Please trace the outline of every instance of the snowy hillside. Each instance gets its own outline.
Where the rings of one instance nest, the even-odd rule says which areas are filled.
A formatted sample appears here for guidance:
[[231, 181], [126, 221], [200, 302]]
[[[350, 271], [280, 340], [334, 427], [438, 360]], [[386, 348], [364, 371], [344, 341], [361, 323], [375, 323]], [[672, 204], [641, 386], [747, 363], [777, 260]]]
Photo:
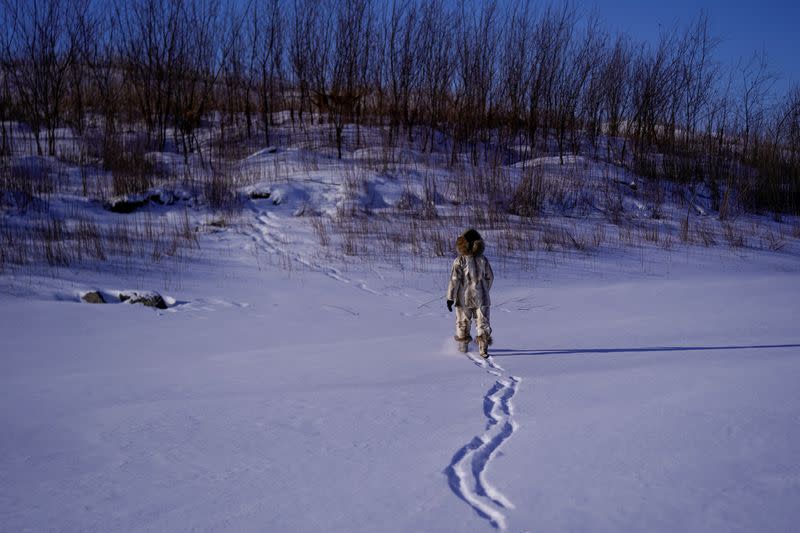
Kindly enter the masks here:
[[[741, 214], [721, 221], [703, 195], [663, 184], [657, 190], [626, 170], [590, 159], [517, 158], [496, 169], [448, 164], [448, 153], [423, 153], [406, 146], [387, 155], [377, 148], [354, 152], [342, 161], [294, 143], [269, 148], [255, 147], [228, 168], [233, 206], [211, 206], [212, 172], [168, 154], [146, 154], [174, 177], [137, 196], [85, 198], [81, 168], [51, 157], [42, 160], [63, 181], [43, 208], [20, 198], [4, 198], [0, 322], [0, 522], [2, 531], [417, 531], [792, 531], [799, 522], [800, 368], [798, 221]], [[453, 317], [444, 306], [444, 293], [457, 235], [471, 224], [482, 230], [496, 275], [492, 313], [495, 341], [489, 361], [456, 352]], [[506, 192], [496, 204], [478, 203], [467, 186], [487, 182]], [[166, 310], [119, 302], [119, 295], [161, 293]], [[531, 186], [542, 196], [536, 213], [522, 213], [513, 198]], [[80, 299], [94, 290], [109, 304], [91, 306]], [[113, 212], [112, 205], [131, 200], [130, 213]], [[20, 168], [35, 158], [17, 153], [13, 164]]]

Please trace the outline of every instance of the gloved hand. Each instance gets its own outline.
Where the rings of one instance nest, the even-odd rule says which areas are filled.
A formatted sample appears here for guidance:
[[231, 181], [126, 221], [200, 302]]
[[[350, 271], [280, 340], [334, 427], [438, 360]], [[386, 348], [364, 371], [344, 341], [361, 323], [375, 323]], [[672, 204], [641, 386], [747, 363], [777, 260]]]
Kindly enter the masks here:
[[452, 300], [447, 300], [446, 304], [449, 311], [452, 312], [452, 307], [454, 303], [454, 301]]

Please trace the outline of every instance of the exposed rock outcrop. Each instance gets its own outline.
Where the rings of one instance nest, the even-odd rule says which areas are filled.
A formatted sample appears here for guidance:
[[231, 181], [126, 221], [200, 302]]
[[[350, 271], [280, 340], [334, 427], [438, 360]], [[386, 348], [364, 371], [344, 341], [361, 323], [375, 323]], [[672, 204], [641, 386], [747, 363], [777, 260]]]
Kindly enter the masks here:
[[102, 295], [99, 291], [92, 291], [86, 293], [81, 296], [81, 300], [86, 303], [95, 304], [105, 304], [106, 302]]
[[119, 294], [119, 298], [121, 302], [126, 302], [132, 304], [141, 304], [149, 307], [153, 307], [159, 309], [167, 309], [168, 305], [164, 299], [160, 294], [153, 292], [140, 293], [136, 292], [124, 292]]

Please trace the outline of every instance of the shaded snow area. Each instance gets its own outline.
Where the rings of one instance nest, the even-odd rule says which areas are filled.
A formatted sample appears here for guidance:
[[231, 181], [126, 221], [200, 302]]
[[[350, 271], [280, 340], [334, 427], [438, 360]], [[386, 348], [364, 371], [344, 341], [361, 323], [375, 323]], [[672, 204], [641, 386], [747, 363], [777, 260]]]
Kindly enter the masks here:
[[[543, 242], [527, 258], [499, 242], [517, 230], [481, 227], [494, 269], [491, 358], [457, 352], [453, 316], [445, 308], [444, 295], [460, 219], [448, 226], [455, 205], [446, 184], [431, 192], [426, 171], [408, 171], [403, 179], [378, 171], [355, 172], [322, 164], [294, 169], [286, 151], [267, 148], [242, 161], [274, 174], [241, 185], [241, 209], [220, 219], [192, 194], [155, 192], [134, 199], [133, 213], [113, 213], [98, 202], [79, 205], [101, 228], [136, 219], [143, 225], [131, 238], [165, 230], [195, 235], [179, 260], [151, 247], [91, 264], [71, 256], [69, 266], [6, 267], [0, 277], [0, 531], [131, 532], [198, 531], [306, 532], [515, 531], [787, 532], [800, 525], [800, 327], [800, 252], [790, 224], [740, 215], [736, 222], [748, 241], [744, 246], [682, 244], [677, 236], [678, 215], [694, 205], [663, 203], [663, 225], [655, 240], [626, 236], [604, 217], [605, 206], [587, 203], [584, 215], [548, 219], [578, 237], [604, 225], [606, 236], [585, 252]], [[417, 243], [392, 242], [395, 226], [425, 220], [426, 204], [437, 210], [435, 228]], [[50, 212], [69, 214], [82, 199], [67, 195], [50, 198]], [[638, 209], [632, 192], [619, 200], [626, 217]], [[27, 215], [7, 212], [5, 226], [24, 226]], [[767, 231], [781, 246], [756, 244]], [[432, 252], [438, 233], [447, 249], [438, 256]], [[705, 217], [697, 195], [693, 217]], [[159, 305], [132, 305], [159, 296]]]

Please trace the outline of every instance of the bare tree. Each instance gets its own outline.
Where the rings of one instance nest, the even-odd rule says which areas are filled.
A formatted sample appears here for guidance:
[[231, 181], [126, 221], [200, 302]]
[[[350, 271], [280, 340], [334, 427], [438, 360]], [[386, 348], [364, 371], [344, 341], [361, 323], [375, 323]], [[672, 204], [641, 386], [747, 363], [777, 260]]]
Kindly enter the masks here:
[[783, 121], [783, 125], [784, 137], [789, 156], [789, 163], [792, 168], [800, 171], [800, 86], [795, 86], [790, 92], [786, 99], [784, 106]]
[[253, 59], [253, 53], [247, 53], [246, 37], [242, 32], [238, 31], [231, 34], [230, 51], [222, 66], [221, 78], [222, 104], [224, 112], [220, 118], [220, 132], [219, 145], [221, 150], [228, 141], [227, 131], [232, 131], [232, 136], [236, 139], [240, 117], [243, 112], [246, 120], [246, 135], [249, 140], [252, 134], [252, 115], [250, 89], [252, 85], [250, 78]]
[[[587, 52], [585, 59], [588, 63], [588, 71], [580, 106], [579, 115], [587, 136], [595, 153], [597, 153], [598, 143], [603, 130], [604, 114], [604, 101], [607, 89], [605, 76], [607, 66], [610, 61], [610, 52], [608, 48], [608, 36], [603, 33], [597, 40], [597, 47]], [[574, 141], [580, 137], [574, 130], [571, 135], [573, 142], [573, 151], [578, 151]]]
[[25, 2], [17, 2], [13, 0], [1, 0], [5, 14], [6, 30], [3, 41], [3, 63], [9, 66], [7, 72], [27, 121], [33, 131], [38, 153], [42, 155], [44, 151], [41, 142], [41, 132], [45, 130], [49, 155], [55, 155], [56, 130], [63, 119], [63, 110], [68, 91], [68, 73], [75, 60], [77, 35], [69, 30], [74, 12], [64, 0], [32, 0]]
[[259, 104], [264, 132], [265, 143], [270, 145], [270, 128], [273, 122], [273, 113], [276, 108], [276, 104], [283, 71], [283, 53], [284, 35], [282, 30], [285, 21], [281, 8], [280, 0], [270, 0], [265, 2], [263, 11], [257, 7], [254, 11], [252, 38], [252, 46], [258, 84]]
[[552, 108], [555, 86], [559, 72], [563, 66], [575, 23], [575, 13], [573, 8], [566, 4], [558, 11], [550, 5], [539, 18], [534, 29], [533, 42], [533, 56], [527, 115], [527, 132], [532, 154], [536, 154], [538, 137], [543, 128], [545, 142], [547, 137], [547, 128], [550, 124], [549, 112]]
[[686, 95], [684, 101], [684, 136], [686, 145], [696, 136], [699, 129], [703, 127], [701, 121], [704, 115], [708, 117], [707, 107], [710, 105], [714, 88], [719, 82], [719, 65], [713, 61], [712, 54], [719, 41], [710, 36], [708, 28], [708, 15], [702, 14], [694, 25], [690, 27], [687, 33], [689, 44], [683, 68], [685, 79]]
[[145, 126], [149, 143], [161, 150], [165, 150], [171, 106], [175, 99], [177, 76], [186, 44], [182, 30], [185, 18], [184, 2], [180, 0], [131, 0], [116, 5], [116, 15], [120, 22], [120, 51], [126, 66], [127, 84], [134, 103]]
[[501, 46], [499, 64], [499, 97], [502, 117], [500, 121], [501, 135], [500, 144], [508, 144], [516, 142], [524, 125], [524, 118], [531, 78], [532, 22], [529, 2], [523, 1], [515, 2], [511, 8], [510, 14], [504, 25], [506, 29]]
[[766, 111], [766, 99], [775, 81], [775, 77], [768, 69], [766, 53], [762, 51], [753, 55], [746, 63], [740, 65], [739, 70], [742, 81], [742, 94], [740, 106], [740, 118], [743, 130], [741, 134], [742, 138], [742, 158], [752, 157], [751, 148], [757, 141]]
[[593, 65], [597, 58], [596, 54], [604, 45], [604, 35], [599, 31], [596, 19], [587, 21], [583, 38], [579, 41], [571, 37], [571, 31], [568, 35], [567, 50], [559, 64], [552, 93], [551, 105], [554, 118], [555, 134], [559, 153], [560, 163], [564, 165], [564, 158], [568, 136], [572, 134], [571, 144], [573, 152], [577, 153], [579, 149], [577, 114], [579, 104]]
[[184, 157], [187, 162], [189, 153], [199, 146], [195, 138], [195, 131], [199, 128], [203, 117], [209, 109], [214, 88], [224, 65], [230, 64], [235, 44], [241, 41], [242, 15], [235, 11], [228, 14], [227, 23], [223, 23], [219, 2], [215, 0], [194, 0], [186, 6], [182, 23], [176, 29], [180, 43], [177, 56], [177, 70], [175, 80], [174, 99], [171, 103], [176, 145], [180, 133], [180, 143]]
[[87, 32], [81, 49], [82, 53], [81, 59], [85, 64], [88, 73], [89, 97], [92, 110], [100, 116], [102, 121], [102, 154], [107, 154], [114, 150], [115, 136], [123, 102], [123, 70], [119, 60], [119, 21], [111, 9], [105, 6], [99, 12], [89, 11], [86, 16], [85, 24], [95, 26], [98, 31]]
[[74, 45], [74, 59], [68, 71], [67, 82], [67, 96], [64, 122], [80, 137], [84, 135], [89, 105], [87, 91], [89, 90], [88, 75], [87, 49], [95, 38], [94, 34], [97, 33], [98, 19], [94, 10], [90, 8], [90, 0], [69, 0], [70, 20], [68, 29], [69, 39]]
[[482, 4], [482, 9], [468, 11], [463, 3], [458, 17], [456, 69], [454, 99], [454, 110], [459, 118], [454, 121], [452, 162], [454, 162], [459, 143], [469, 143], [473, 164], [478, 164], [478, 142], [487, 140], [480, 134], [487, 129], [495, 78], [498, 37], [496, 32], [497, 4], [494, 0]]
[[303, 121], [303, 108], [308, 98], [312, 82], [311, 63], [313, 44], [312, 36], [316, 26], [319, 8], [319, 2], [314, 0], [295, 0], [293, 8], [292, 27], [289, 48], [289, 57], [295, 90], [297, 94], [297, 98], [291, 98], [290, 111], [293, 124], [295, 120], [295, 103], [297, 106], [298, 116], [301, 126]]
[[412, 113], [412, 95], [419, 83], [417, 34], [419, 22], [416, 6], [409, 0], [393, 0], [383, 31], [383, 37], [385, 57], [384, 82], [387, 86], [390, 99], [390, 126], [393, 136], [398, 136], [400, 124], [404, 125], [408, 136], [411, 141], [413, 120]]
[[[607, 121], [607, 157], [611, 161], [614, 141], [621, 133], [623, 119], [627, 116], [629, 100], [632, 56], [631, 42], [624, 36], [620, 36], [616, 40], [606, 62], [603, 67], [601, 87], [602, 85], [604, 116]], [[624, 162], [626, 139], [625, 137], [619, 158], [619, 162]]]
[[[5, 51], [5, 45], [0, 53], [0, 157], [11, 155], [13, 139], [11, 134], [13, 130], [7, 126], [13, 117], [13, 112], [14, 100], [12, 95], [11, 84], [12, 70], [14, 67], [14, 63]], [[7, 31], [11, 28], [11, 24], [8, 20], [8, 15], [3, 8], [0, 12], [0, 23]], [[1, 35], [3, 45], [7, 42], [8, 34]]]
[[420, 103], [424, 117], [424, 121], [428, 128], [423, 143], [423, 148], [432, 151], [435, 145], [435, 135], [439, 128], [439, 123], [444, 117], [444, 111], [454, 71], [453, 32], [450, 22], [450, 16], [445, 8], [443, 0], [431, 0], [421, 6], [417, 40], [420, 48]]
[[331, 68], [330, 63], [334, 45], [334, 32], [333, 17], [335, 5], [333, 0], [296, 0], [294, 8], [294, 20], [290, 51], [291, 62], [296, 84], [299, 91], [299, 119], [302, 127], [303, 119], [303, 108], [307, 105], [310, 110], [313, 104], [319, 104], [319, 96], [328, 93]]
[[631, 124], [632, 130], [627, 133], [633, 137], [635, 150], [634, 157], [643, 158], [658, 139], [658, 131], [668, 121], [670, 97], [674, 90], [675, 81], [674, 76], [673, 35], [662, 34], [654, 50], [644, 46], [636, 58], [632, 67], [631, 90]]
[[333, 127], [338, 157], [342, 158], [344, 125], [349, 121], [358, 120], [362, 98], [370, 92], [367, 85], [374, 27], [374, 18], [371, 0], [338, 0], [335, 5], [331, 29], [333, 33], [332, 49], [315, 55], [312, 71], [316, 82], [313, 91], [315, 104], [320, 111], [328, 114]]

